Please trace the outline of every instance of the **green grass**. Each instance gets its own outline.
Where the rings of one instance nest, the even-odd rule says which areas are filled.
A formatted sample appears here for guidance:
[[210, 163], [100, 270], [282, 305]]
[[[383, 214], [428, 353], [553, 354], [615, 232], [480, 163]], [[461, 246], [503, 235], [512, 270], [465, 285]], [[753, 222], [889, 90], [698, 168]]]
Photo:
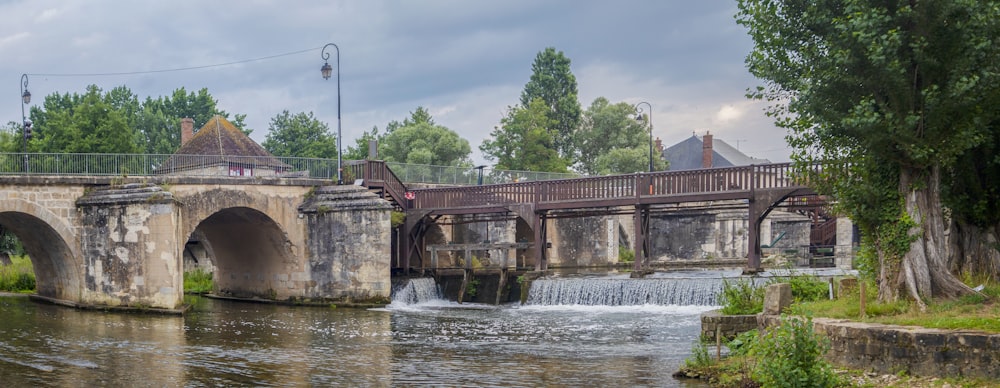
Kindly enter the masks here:
[[945, 329], [979, 330], [994, 333], [1000, 333], [1000, 321], [995, 317], [1000, 316], [1000, 283], [987, 284], [981, 295], [969, 295], [953, 300], [938, 300], [928, 303], [926, 312], [921, 312], [916, 304], [906, 301], [883, 303], [877, 302], [877, 292], [872, 284], [867, 285], [866, 318], [860, 318], [860, 296], [857, 290], [838, 299], [796, 303], [791, 306], [791, 313], [802, 315], [810, 314], [815, 317], [846, 319], [863, 322]]
[[35, 277], [32, 264], [29, 258], [25, 256], [11, 256], [12, 265], [0, 265], [0, 291], [8, 292], [27, 293], [31, 293], [35, 291], [36, 285]]
[[207, 272], [201, 269], [196, 269], [193, 271], [187, 271], [184, 275], [184, 293], [203, 294], [211, 292], [213, 288], [212, 272]]

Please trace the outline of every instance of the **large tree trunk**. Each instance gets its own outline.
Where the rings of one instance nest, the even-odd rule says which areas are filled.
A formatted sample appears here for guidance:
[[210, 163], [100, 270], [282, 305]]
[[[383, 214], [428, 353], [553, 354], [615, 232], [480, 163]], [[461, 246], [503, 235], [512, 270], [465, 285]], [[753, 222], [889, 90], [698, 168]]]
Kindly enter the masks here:
[[923, 301], [938, 297], [951, 298], [973, 292], [969, 287], [964, 284], [949, 271], [947, 259], [948, 242], [945, 235], [945, 224], [940, 197], [940, 167], [934, 166], [928, 171], [903, 168], [900, 174], [900, 189], [904, 197], [905, 210], [915, 225], [909, 232], [909, 236], [915, 237], [902, 261], [897, 285], [917, 302], [921, 309], [925, 307]]
[[1000, 234], [997, 226], [983, 228], [961, 221], [956, 220], [951, 225], [949, 232], [950, 248], [949, 267], [953, 273], [963, 273], [979, 275], [994, 281], [1000, 279]]

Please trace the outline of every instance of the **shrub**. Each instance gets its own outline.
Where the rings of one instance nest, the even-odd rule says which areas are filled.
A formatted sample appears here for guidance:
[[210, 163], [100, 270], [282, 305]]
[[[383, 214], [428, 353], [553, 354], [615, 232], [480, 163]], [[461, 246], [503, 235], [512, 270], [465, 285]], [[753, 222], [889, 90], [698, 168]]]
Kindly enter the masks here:
[[772, 328], [758, 337], [758, 343], [753, 346], [752, 352], [759, 364], [754, 373], [754, 380], [766, 387], [837, 387], [840, 383], [830, 364], [820, 358], [828, 349], [829, 345], [825, 338], [818, 337], [814, 332], [811, 317], [804, 320], [794, 317], [784, 317], [780, 325]]
[[829, 284], [812, 274], [795, 274], [786, 278], [773, 278], [771, 283], [786, 282], [790, 284], [793, 298], [796, 302], [821, 300], [829, 298]]
[[213, 274], [199, 268], [192, 271], [185, 272], [184, 277], [184, 292], [187, 293], [204, 294], [212, 291], [213, 287]]
[[723, 279], [723, 288], [718, 297], [718, 301], [722, 306], [721, 313], [727, 315], [741, 315], [756, 314], [763, 311], [764, 289], [755, 284], [754, 278], [740, 278], [735, 281], [731, 281], [728, 279]]
[[635, 254], [632, 250], [627, 248], [623, 246], [618, 246], [618, 261], [621, 263], [633, 263], [635, 259]]

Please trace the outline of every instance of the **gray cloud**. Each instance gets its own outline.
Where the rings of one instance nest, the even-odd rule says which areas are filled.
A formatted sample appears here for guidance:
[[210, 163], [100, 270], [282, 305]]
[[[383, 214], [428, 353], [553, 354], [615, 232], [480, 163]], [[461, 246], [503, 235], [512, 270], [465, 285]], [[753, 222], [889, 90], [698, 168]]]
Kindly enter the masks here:
[[[760, 158], [788, 160], [782, 130], [774, 128], [757, 103], [745, 100], [744, 91], [757, 83], [742, 66], [752, 42], [732, 18], [736, 8], [731, 2], [634, 0], [618, 1], [344, 1], [270, 1], [72, 2], [23, 0], [0, 2], [0, 14], [11, 15], [0, 27], [0, 73], [12, 81], [24, 73], [74, 74], [143, 71], [223, 63], [313, 48], [335, 41], [341, 49], [342, 113], [345, 144], [363, 131], [403, 118], [420, 104], [437, 113], [436, 120], [469, 139], [475, 150], [510, 105], [516, 104], [536, 53], [549, 45], [563, 51], [572, 60], [584, 108], [597, 96], [633, 103], [646, 100], [654, 106], [654, 135], [671, 144], [706, 129], [731, 142], [742, 139], [741, 148]], [[311, 111], [336, 129], [336, 81], [319, 78], [320, 50], [299, 54], [236, 65], [188, 71], [112, 76], [31, 76], [30, 88], [37, 99], [52, 93], [82, 92], [89, 83], [108, 89], [124, 83], [140, 96], [160, 96], [182, 86], [194, 91], [206, 86], [230, 113], [246, 113], [256, 140], [263, 141], [270, 118], [281, 111]], [[16, 122], [20, 112], [18, 96], [12, 88], [0, 102], [0, 116]]]

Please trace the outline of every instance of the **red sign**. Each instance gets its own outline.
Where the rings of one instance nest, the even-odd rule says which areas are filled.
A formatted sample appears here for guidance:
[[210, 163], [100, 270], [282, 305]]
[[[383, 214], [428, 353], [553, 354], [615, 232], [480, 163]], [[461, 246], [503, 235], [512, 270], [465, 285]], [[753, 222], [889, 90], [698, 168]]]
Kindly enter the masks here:
[[411, 191], [407, 191], [404, 196], [408, 200], [414, 200], [415, 198], [415, 193]]

